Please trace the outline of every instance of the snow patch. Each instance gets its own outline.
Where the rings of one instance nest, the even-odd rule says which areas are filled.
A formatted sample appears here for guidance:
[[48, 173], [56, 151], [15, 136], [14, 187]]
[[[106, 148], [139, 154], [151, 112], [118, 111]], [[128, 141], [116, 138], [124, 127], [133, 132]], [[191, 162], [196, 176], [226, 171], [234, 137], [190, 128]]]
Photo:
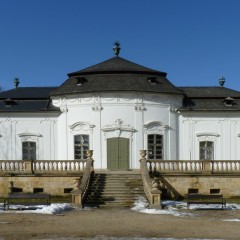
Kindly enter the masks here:
[[134, 205], [135, 206], [130, 209], [133, 211], [139, 212], [141, 213], [152, 214], [171, 215], [178, 216], [176, 217], [192, 216], [192, 214], [188, 212], [185, 212], [181, 211], [182, 207], [185, 204], [181, 202], [171, 201], [163, 201], [162, 204], [166, 209], [149, 209], [147, 200], [143, 197], [139, 197], [135, 202]]
[[[175, 216], [180, 217], [190, 216], [194, 216], [193, 212], [188, 211], [190, 210], [205, 209], [213, 209], [215, 210], [222, 209], [222, 205], [221, 204], [217, 205], [213, 204], [195, 204], [191, 204], [189, 208], [188, 207], [186, 202], [176, 201], [162, 201], [162, 203], [163, 209], [159, 210], [160, 209], [149, 209], [147, 200], [143, 197], [139, 196], [137, 200], [135, 201], [134, 206], [130, 209], [133, 211], [149, 214], [157, 214], [166, 215], [166, 214]], [[236, 204], [232, 203], [230, 204], [226, 204], [226, 207], [224, 207], [224, 210], [236, 210], [240, 209], [240, 204]]]
[[224, 219], [223, 221], [237, 222], [240, 222], [240, 219]]
[[[14, 211], [21, 207], [20, 205], [12, 206], [11, 207], [11, 212], [24, 213], [29, 213], [46, 214], [58, 214], [63, 212], [66, 211], [72, 210], [74, 208], [70, 205], [72, 204], [64, 203], [55, 203], [48, 206], [42, 205], [35, 206], [33, 210], [32, 207], [33, 206], [22, 206], [24, 210], [22, 211]], [[3, 210], [3, 206], [1, 206], [0, 211], [0, 212], [4, 212]], [[29, 207], [29, 211], [28, 209]], [[7, 211], [6, 212], [7, 214]]]

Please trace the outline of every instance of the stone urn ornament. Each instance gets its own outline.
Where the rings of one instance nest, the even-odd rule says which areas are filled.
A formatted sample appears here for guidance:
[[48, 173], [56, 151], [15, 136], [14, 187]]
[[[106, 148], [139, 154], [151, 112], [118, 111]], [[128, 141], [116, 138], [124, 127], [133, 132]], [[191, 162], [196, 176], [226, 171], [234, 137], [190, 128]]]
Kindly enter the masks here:
[[80, 178], [75, 178], [77, 179], [73, 179], [73, 182], [74, 190], [79, 190], [80, 182]]
[[140, 150], [140, 155], [142, 159], [145, 159], [146, 157], [146, 152], [148, 151], [144, 150]]
[[155, 177], [153, 181], [152, 182], [152, 191], [156, 191], [159, 190], [160, 184], [159, 185], [159, 180]]
[[86, 154], [88, 159], [92, 158], [93, 154], [93, 150], [86, 150]]

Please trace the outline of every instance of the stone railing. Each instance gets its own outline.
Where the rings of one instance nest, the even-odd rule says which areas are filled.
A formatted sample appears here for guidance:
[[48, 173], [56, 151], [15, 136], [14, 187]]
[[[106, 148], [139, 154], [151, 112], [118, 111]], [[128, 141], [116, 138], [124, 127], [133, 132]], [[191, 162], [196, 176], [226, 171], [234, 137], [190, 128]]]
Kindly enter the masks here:
[[82, 178], [80, 179], [75, 179], [75, 186], [73, 191], [72, 192], [72, 204], [73, 206], [82, 208], [86, 195], [89, 185], [92, 173], [93, 173], [93, 161], [92, 157], [93, 151], [91, 150], [87, 150], [87, 155], [88, 157], [86, 167]]
[[149, 172], [148, 166], [147, 165], [147, 161], [145, 157], [146, 156], [146, 152], [145, 150], [141, 150], [141, 155], [140, 166], [141, 176], [142, 178], [145, 195], [147, 196], [150, 206], [150, 208], [161, 208], [161, 192], [159, 189], [159, 183], [157, 179], [152, 180], [150, 177]]
[[29, 174], [40, 173], [75, 173], [84, 172], [86, 168], [87, 162], [86, 160], [34, 160], [36, 161], [28, 160], [7, 160], [3, 161], [4, 160], [0, 161], [0, 173], [19, 173], [26, 174], [31, 173]]
[[238, 174], [236, 173], [240, 174], [240, 162], [239, 160], [235, 160], [227, 161], [223, 160], [221, 161], [212, 161], [211, 164], [211, 169], [212, 173], [221, 173], [228, 174], [226, 173], [233, 174], [233, 173]]
[[23, 172], [24, 170], [24, 161], [12, 160], [13, 161], [9, 160], [1, 160], [0, 163], [0, 173], [3, 172], [5, 173], [10, 172]]
[[149, 173], [173, 174], [240, 174], [240, 161], [238, 160], [226, 160], [228, 161], [222, 160], [216, 160], [212, 161], [204, 160], [187, 160], [189, 161], [183, 160], [149, 160], [148, 158], [147, 162], [147, 166]]
[[42, 173], [51, 172], [55, 173], [70, 172], [81, 172], [85, 170], [86, 169], [87, 161], [85, 160], [59, 161], [39, 161], [39, 160], [33, 162], [33, 171], [37, 173]]

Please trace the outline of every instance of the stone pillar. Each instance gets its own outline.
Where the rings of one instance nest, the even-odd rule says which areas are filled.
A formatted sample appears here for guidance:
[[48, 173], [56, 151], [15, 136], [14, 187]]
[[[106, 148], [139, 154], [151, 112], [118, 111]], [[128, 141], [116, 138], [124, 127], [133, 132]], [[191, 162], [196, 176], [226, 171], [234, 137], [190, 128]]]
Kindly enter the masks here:
[[161, 202], [161, 191], [159, 189], [160, 186], [159, 181], [157, 178], [154, 178], [154, 180], [152, 182], [151, 199], [151, 206], [150, 206], [151, 208], [162, 209]]
[[211, 161], [207, 160], [203, 162], [203, 173], [210, 174], [212, 173], [211, 165]]
[[72, 206], [82, 208], [82, 192], [79, 190], [77, 190], [73, 192], [72, 195]]
[[28, 173], [32, 174], [33, 172], [33, 161], [31, 160], [24, 160], [24, 173]]

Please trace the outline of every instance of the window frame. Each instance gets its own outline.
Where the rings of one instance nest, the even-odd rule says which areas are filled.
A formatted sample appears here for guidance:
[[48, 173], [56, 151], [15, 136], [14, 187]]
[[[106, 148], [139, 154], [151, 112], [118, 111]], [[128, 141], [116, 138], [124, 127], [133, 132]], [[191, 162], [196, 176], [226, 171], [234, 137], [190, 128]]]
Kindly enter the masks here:
[[[37, 145], [35, 141], [22, 141], [22, 160], [37, 160]], [[34, 151], [34, 157], [32, 157], [32, 155], [31, 150], [33, 149]], [[27, 149], [27, 153], [28, 154], [24, 153], [24, 150], [26, 151]], [[24, 146], [27, 142], [28, 146], [26, 146], [28, 147]], [[34, 144], [34, 147], [30, 145], [33, 144]], [[26, 159], [24, 156], [24, 155], [26, 156], [27, 155]]]
[[[161, 134], [147, 134], [147, 153], [148, 159], [164, 160], [164, 136]], [[153, 136], [153, 143], [149, 143], [150, 140], [152, 140], [148, 138], [151, 136]], [[152, 148], [153, 153], [151, 154], [149, 153], [152, 146]], [[157, 154], [157, 151], [159, 151], [162, 153]], [[161, 141], [159, 142], [161, 143], [157, 143], [157, 140]], [[157, 139], [157, 137], [160, 137], [160, 139]], [[151, 158], [150, 155], [153, 155]]]
[[[90, 148], [90, 138], [89, 134], [75, 134], [73, 137], [73, 142], [74, 160], [83, 160], [87, 159], [86, 150], [89, 150]], [[80, 143], [78, 144], [76, 144], [76, 139], [79, 135], [81, 139], [80, 138]], [[84, 136], [88, 138], [87, 143], [88, 144], [84, 144], [84, 140], [83, 137], [84, 139], [83, 135]], [[80, 147], [80, 153], [76, 153], [76, 147]], [[76, 157], [76, 155], [78, 155], [81, 157]], [[84, 147], [87, 147], [85, 150]]]
[[[210, 160], [210, 161], [214, 160], [215, 152], [214, 141], [206, 140], [202, 140], [204, 141], [199, 141], [199, 160]], [[202, 156], [202, 150], [205, 151], [204, 154], [204, 159], [200, 156]], [[205, 146], [201, 146], [202, 143], [205, 143]], [[211, 143], [212, 146], [207, 146]], [[213, 157], [207, 157], [211, 155]]]

